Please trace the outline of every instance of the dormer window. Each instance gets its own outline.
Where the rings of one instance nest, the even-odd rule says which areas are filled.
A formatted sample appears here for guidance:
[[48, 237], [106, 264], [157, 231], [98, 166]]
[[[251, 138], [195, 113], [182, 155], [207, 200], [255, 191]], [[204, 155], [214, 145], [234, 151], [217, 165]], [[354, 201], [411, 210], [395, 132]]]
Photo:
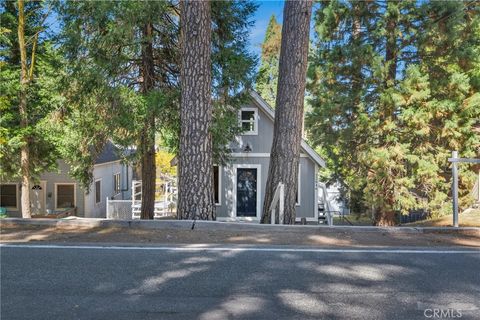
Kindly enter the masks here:
[[241, 133], [244, 135], [257, 135], [258, 131], [258, 118], [257, 109], [255, 108], [242, 108], [240, 111], [240, 128], [241, 126], [243, 132]]

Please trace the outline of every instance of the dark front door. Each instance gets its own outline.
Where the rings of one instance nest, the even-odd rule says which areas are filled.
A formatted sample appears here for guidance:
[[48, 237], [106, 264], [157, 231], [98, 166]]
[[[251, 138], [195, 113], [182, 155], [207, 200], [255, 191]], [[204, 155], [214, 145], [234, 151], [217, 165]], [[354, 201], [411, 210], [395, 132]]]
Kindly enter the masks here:
[[237, 168], [237, 210], [237, 217], [257, 217], [257, 168]]

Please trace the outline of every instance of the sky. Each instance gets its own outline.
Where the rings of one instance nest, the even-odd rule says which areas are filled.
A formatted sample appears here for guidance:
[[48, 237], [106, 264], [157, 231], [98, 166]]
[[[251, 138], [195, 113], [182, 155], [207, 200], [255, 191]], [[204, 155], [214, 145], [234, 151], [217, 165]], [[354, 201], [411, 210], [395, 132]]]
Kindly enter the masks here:
[[283, 11], [284, 1], [257, 1], [259, 6], [254, 16], [255, 24], [251, 30], [250, 39], [250, 50], [256, 53], [260, 58], [261, 48], [261, 43], [263, 42], [268, 23], [272, 14], [275, 14], [277, 21], [281, 24], [283, 20]]
[[[250, 37], [250, 50], [256, 54], [260, 59], [261, 51], [261, 44], [263, 41], [270, 17], [274, 14], [276, 18], [278, 23], [283, 24], [283, 15], [284, 1], [272, 0], [265, 0], [263, 1], [256, 1], [259, 6], [253, 18], [255, 22], [254, 28], [252, 26]], [[312, 12], [312, 16], [310, 28], [310, 40], [313, 40], [315, 36], [314, 27], [314, 21], [313, 17], [314, 13], [317, 8], [314, 2]]]

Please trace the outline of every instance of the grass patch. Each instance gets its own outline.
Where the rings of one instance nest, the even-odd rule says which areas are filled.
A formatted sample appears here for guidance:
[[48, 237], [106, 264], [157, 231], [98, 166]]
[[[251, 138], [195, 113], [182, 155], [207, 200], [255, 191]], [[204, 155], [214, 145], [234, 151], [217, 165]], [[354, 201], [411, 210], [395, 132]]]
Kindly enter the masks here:
[[[464, 227], [480, 227], [480, 209], [468, 209], [463, 212], [459, 214], [459, 226]], [[453, 214], [448, 215], [444, 216], [438, 218], [419, 221], [413, 223], [403, 224], [406, 226], [433, 227], [444, 227], [453, 226]]]

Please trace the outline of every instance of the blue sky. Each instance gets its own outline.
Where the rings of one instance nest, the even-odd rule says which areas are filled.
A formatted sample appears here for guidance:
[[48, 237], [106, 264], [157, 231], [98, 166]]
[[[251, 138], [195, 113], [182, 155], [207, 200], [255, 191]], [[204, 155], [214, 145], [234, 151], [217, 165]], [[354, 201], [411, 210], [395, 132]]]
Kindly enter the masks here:
[[[282, 25], [283, 19], [283, 15], [284, 1], [272, 0], [267, 0], [263, 1], [256, 1], [259, 5], [259, 6], [253, 18], [255, 21], [255, 26], [251, 29], [250, 40], [250, 50], [254, 52], [259, 58], [261, 53], [261, 43], [263, 42], [268, 23], [272, 14], [276, 16], [277, 21]], [[310, 40], [313, 40], [315, 36], [313, 15], [317, 7], [314, 2], [313, 8], [311, 24], [310, 29]]]
[[283, 16], [283, 11], [284, 1], [256, 1], [259, 5], [254, 17], [255, 22], [255, 26], [252, 28], [250, 36], [250, 50], [254, 52], [260, 57], [261, 48], [260, 46], [264, 39], [266, 29], [270, 18], [272, 14], [275, 14], [278, 22], [282, 24]]

